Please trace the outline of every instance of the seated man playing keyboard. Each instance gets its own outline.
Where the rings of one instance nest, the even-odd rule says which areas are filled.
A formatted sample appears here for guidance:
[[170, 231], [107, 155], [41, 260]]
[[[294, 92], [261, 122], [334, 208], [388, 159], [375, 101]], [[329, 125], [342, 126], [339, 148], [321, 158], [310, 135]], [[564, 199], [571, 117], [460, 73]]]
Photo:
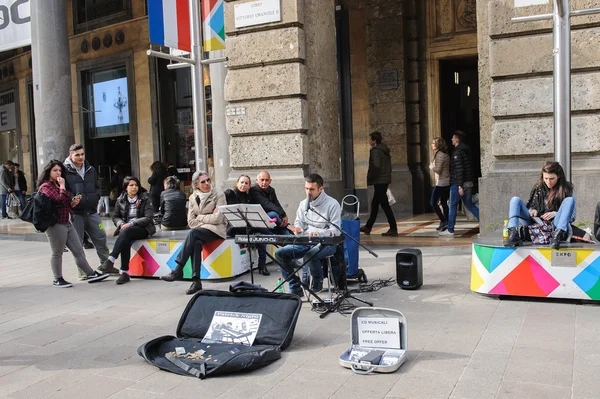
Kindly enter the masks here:
[[[288, 225], [288, 229], [297, 235], [300, 234], [312, 236], [337, 236], [342, 233], [335, 226], [341, 225], [341, 209], [339, 204], [336, 200], [325, 193], [323, 187], [323, 178], [317, 174], [310, 174], [305, 180], [305, 191], [308, 197], [300, 203], [296, 215], [294, 225]], [[312, 278], [311, 291], [320, 292], [323, 287], [323, 272], [320, 260], [334, 254], [336, 250], [336, 245], [327, 246], [323, 249], [319, 246], [290, 244], [276, 250], [275, 258], [281, 266], [283, 277], [285, 278], [296, 269], [296, 259], [304, 258], [309, 259], [313, 257], [307, 264]], [[298, 277], [294, 275], [289, 281], [290, 293], [303, 297], [303, 291]], [[318, 256], [312, 256], [319, 251]]]

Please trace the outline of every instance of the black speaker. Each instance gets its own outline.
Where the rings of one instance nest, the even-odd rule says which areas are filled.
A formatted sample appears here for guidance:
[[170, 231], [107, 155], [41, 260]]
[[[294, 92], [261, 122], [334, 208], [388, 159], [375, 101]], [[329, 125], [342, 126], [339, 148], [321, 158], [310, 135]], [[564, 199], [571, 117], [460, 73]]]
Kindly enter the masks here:
[[399, 287], [403, 289], [414, 290], [422, 286], [423, 282], [422, 259], [422, 252], [418, 249], [412, 249], [408, 248], [399, 250], [396, 256], [396, 272], [397, 274], [396, 281]]

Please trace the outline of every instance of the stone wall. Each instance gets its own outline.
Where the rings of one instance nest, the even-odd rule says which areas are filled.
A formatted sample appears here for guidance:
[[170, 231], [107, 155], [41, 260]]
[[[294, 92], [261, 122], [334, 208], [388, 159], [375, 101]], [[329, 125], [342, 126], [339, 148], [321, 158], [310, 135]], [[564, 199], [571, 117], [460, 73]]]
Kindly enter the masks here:
[[[355, 184], [358, 196], [363, 200], [370, 199], [371, 193], [367, 193], [366, 178], [370, 150], [368, 136], [372, 131], [378, 130], [382, 132], [385, 142], [392, 151], [393, 177], [391, 189], [397, 201], [393, 208], [397, 211], [412, 212], [412, 178], [408, 167], [407, 120], [407, 92], [414, 88], [406, 85], [405, 64], [404, 1], [392, 0], [342, 0], [339, 4], [349, 12], [350, 26], [350, 52], [352, 96], [352, 120], [354, 146]], [[413, 58], [417, 60], [415, 45]], [[416, 81], [411, 80], [410, 86]]]
[[[481, 233], [485, 234], [499, 229], [508, 212], [508, 203], [511, 196], [517, 195], [526, 199], [545, 161], [554, 159], [552, 68], [552, 21], [543, 21], [517, 24], [511, 22], [511, 17], [552, 13], [552, 5], [514, 8], [514, 0], [478, 0], [477, 5], [479, 23], [478, 28], [481, 140], [483, 177], [480, 181]], [[597, 97], [600, 87], [600, 54], [597, 50], [600, 31], [600, 16], [571, 17], [572, 37], [572, 170], [577, 199], [577, 220], [588, 226], [593, 219], [594, 206], [600, 197], [600, 189], [596, 183], [600, 175], [600, 141], [596, 126], [600, 119], [600, 102]], [[588, 0], [571, 0], [571, 10], [596, 7], [598, 2]]]
[[304, 176], [308, 173], [320, 173], [327, 182], [326, 187], [330, 193], [341, 194], [341, 170], [340, 166], [335, 31], [335, 5], [333, 0], [281, 0], [281, 21], [238, 29], [235, 25], [234, 10], [236, 5], [249, 2], [249, 0], [237, 0], [225, 2], [225, 21], [226, 43], [229, 69], [225, 83], [225, 99], [227, 103], [227, 130], [230, 136], [230, 177], [223, 186], [229, 186], [242, 172], [254, 177], [262, 169], [269, 169], [282, 204], [292, 220], [299, 201], [304, 198]]

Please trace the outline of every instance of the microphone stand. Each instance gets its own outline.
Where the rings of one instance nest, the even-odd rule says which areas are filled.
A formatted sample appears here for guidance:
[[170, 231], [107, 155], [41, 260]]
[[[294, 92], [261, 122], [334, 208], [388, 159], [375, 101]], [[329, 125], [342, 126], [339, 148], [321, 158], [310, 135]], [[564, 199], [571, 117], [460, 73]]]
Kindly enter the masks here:
[[[324, 318], [328, 314], [338, 310], [343, 298], [351, 298], [357, 301], [365, 304], [369, 306], [373, 306], [373, 303], [359, 298], [351, 294], [349, 291], [346, 282], [343, 292], [338, 295], [330, 306], [327, 306], [324, 312], [320, 314], [320, 318]], [[373, 256], [376, 258], [379, 256], [374, 252], [367, 247], [363, 245], [353, 237], [351, 236], [340, 227], [324, 216], [311, 206], [309, 201], [309, 205], [307, 207], [307, 211], [311, 210], [317, 215], [339, 230], [343, 236], [348, 237], [366, 250]], [[346, 271], [344, 271], [343, 275], [346, 280]]]
[[253, 269], [252, 245], [250, 242], [250, 237], [252, 229], [252, 228], [246, 214], [240, 210], [236, 213], [246, 224], [246, 227], [247, 246], [250, 265], [250, 269], [251, 283], [254, 284]]

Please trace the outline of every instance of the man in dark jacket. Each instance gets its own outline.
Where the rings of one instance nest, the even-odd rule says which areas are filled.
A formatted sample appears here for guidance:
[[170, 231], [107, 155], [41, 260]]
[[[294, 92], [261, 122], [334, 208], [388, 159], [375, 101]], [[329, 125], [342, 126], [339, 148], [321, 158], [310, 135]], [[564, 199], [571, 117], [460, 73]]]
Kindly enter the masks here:
[[[101, 265], [107, 260], [109, 255], [107, 244], [106, 234], [102, 220], [97, 212], [97, 207], [100, 196], [100, 187], [95, 168], [85, 161], [85, 153], [82, 144], [73, 144], [69, 150], [69, 157], [64, 160], [65, 167], [67, 172], [65, 177], [67, 189], [72, 195], [82, 194], [81, 200], [77, 206], [73, 209], [74, 218], [73, 223], [79, 237], [83, 244], [84, 231], [88, 234], [95, 248]], [[84, 278], [85, 274], [80, 270], [80, 279]], [[119, 273], [117, 269], [110, 271], [113, 273]]]
[[466, 135], [461, 131], [457, 130], [452, 137], [452, 143], [455, 148], [452, 153], [450, 163], [450, 205], [447, 230], [439, 232], [438, 235], [453, 237], [456, 220], [457, 207], [461, 199], [468, 210], [479, 220], [479, 209], [472, 203], [472, 194], [474, 175], [471, 163], [471, 157], [470, 148], [463, 142]]
[[9, 218], [7, 210], [7, 202], [8, 194], [13, 191], [14, 183], [14, 176], [12, 170], [14, 165], [12, 161], [7, 160], [0, 170], [0, 188], [2, 212], [2, 218], [5, 219]]
[[[263, 170], [257, 175], [256, 182], [249, 190], [250, 199], [250, 203], [255, 204], [260, 204], [269, 217], [275, 218], [278, 228], [274, 234], [292, 234], [285, 228], [288, 224], [288, 218], [278, 199], [274, 188], [270, 186], [272, 180], [269, 173]], [[265, 275], [269, 275], [266, 265], [266, 245], [259, 245], [258, 270]]]
[[384, 236], [398, 236], [396, 220], [387, 197], [387, 190], [390, 183], [391, 185], [391, 175], [392, 171], [390, 150], [388, 146], [382, 143], [382, 134], [377, 131], [370, 134], [370, 143], [371, 147], [369, 159], [369, 166], [367, 176], [367, 185], [374, 185], [374, 193], [371, 205], [371, 211], [370, 216], [365, 225], [360, 229], [364, 234], [369, 235], [377, 217], [380, 205], [386, 215], [389, 226], [389, 230], [381, 235]]
[[26, 179], [24, 173], [20, 170], [20, 164], [14, 162], [14, 191], [20, 201], [21, 205], [21, 209], [25, 209], [25, 197], [27, 190], [27, 184]]

